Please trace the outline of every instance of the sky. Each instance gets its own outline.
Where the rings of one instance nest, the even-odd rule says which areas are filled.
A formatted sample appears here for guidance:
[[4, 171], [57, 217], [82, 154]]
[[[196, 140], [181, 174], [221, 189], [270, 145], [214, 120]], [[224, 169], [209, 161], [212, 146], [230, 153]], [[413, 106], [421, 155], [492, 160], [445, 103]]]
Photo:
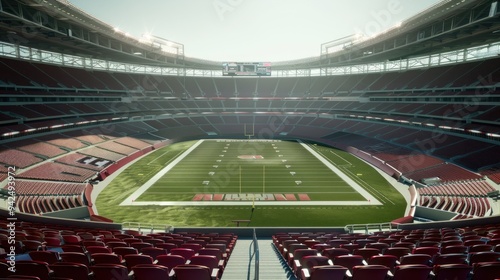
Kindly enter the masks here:
[[73, 5], [112, 26], [137, 38], [147, 33], [183, 44], [185, 56], [215, 61], [260, 62], [268, 61], [275, 62], [320, 56], [321, 44], [355, 34], [370, 36], [383, 31], [441, 1], [439, 0], [264, 0], [69, 0]]

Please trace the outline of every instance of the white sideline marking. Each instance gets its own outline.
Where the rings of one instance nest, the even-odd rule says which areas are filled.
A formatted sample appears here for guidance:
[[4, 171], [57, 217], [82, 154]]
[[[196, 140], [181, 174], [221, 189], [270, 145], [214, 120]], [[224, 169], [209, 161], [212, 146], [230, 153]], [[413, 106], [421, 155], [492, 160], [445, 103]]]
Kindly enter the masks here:
[[[118, 205], [121, 206], [148, 206], [152, 205], [159, 206], [250, 206], [254, 205], [259, 206], [342, 206], [359, 206], [368, 205], [372, 206], [383, 205], [379, 201], [358, 184], [351, 179], [324, 158], [302, 142], [298, 141], [303, 147], [334, 172], [365, 198], [367, 201], [134, 201], [139, 197], [157, 181], [188, 155], [195, 149], [205, 141], [199, 140], [187, 150], [151, 178], [131, 195]], [[225, 155], [218, 155], [222, 157]]]
[[369, 204], [376, 205], [383, 205], [374, 197], [358, 184], [349, 177], [347, 176], [341, 171], [327, 160], [301, 141], [299, 141], [300, 144], [326, 166], [330, 169], [340, 177], [365, 198], [369, 202], [373, 202]]
[[139, 197], [157, 181], [161, 178], [168, 172], [178, 163], [186, 157], [190, 153], [200, 145], [205, 140], [199, 140], [187, 150], [174, 160], [170, 163], [167, 166], [157, 173], [144, 184], [133, 193], [120, 204], [120, 206], [128, 205], [132, 205], [137, 198]]

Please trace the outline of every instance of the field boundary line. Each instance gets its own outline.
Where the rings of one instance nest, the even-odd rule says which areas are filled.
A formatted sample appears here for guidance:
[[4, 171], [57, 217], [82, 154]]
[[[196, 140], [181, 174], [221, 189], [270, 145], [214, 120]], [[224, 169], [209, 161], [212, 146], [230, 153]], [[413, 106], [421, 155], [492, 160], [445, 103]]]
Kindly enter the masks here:
[[157, 181], [161, 178], [181, 161], [195, 149], [205, 141], [203, 140], [199, 140], [179, 156], [172, 161], [166, 166], [152, 177], [121, 203], [120, 202], [119, 206], [129, 205], [133, 202], [139, 197]]
[[363, 187], [362, 187], [356, 182], [335, 166], [328, 160], [323, 156], [322, 156], [313, 149], [306, 144], [299, 140], [299, 144], [307, 150], [321, 162], [340, 177], [368, 201], [372, 201], [376, 204], [383, 204]]
[[[350, 170], [343, 165], [339, 165], [339, 169], [342, 169], [344, 174], [349, 177], [354, 181], [359, 182], [359, 184], [364, 187], [366, 191], [371, 192], [371, 194], [379, 199], [384, 203], [386, 199], [388, 203], [395, 205], [395, 203], [385, 195], [377, 189], [373, 187], [361, 178], [357, 176]], [[327, 160], [333, 164], [335, 164], [332, 160], [325, 156], [324, 156], [326, 160]], [[319, 154], [323, 155], [323, 153], [318, 151]], [[343, 158], [334, 153], [334, 154], [343, 159]], [[352, 163], [351, 166], [353, 166]]]

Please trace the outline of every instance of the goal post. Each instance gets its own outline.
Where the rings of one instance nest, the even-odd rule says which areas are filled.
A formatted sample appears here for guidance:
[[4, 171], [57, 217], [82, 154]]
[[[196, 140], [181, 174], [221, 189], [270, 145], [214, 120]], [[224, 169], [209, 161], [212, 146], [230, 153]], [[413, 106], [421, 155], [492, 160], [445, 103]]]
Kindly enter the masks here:
[[246, 123], [244, 125], [244, 136], [249, 138], [247, 139], [251, 139], [254, 135], [254, 125], [253, 123], [250, 125]]

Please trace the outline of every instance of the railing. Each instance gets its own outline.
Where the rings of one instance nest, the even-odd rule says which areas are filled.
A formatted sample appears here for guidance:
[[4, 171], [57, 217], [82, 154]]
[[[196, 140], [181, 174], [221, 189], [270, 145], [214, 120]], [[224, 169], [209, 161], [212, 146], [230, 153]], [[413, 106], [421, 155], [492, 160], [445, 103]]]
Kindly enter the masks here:
[[131, 229], [140, 231], [149, 231], [149, 233], [153, 233], [156, 231], [168, 232], [172, 232], [174, 228], [172, 225], [160, 224], [138, 223], [140, 222], [123, 222], [122, 224], [122, 228], [125, 229]]
[[[301, 68], [291, 67], [287, 69], [273, 71], [273, 76], [278, 77], [323, 76], [332, 76], [352, 74], [371, 73], [378, 73], [404, 71], [415, 69], [424, 69], [429, 67], [438, 66], [455, 63], [459, 63], [496, 57], [500, 54], [500, 42], [458, 50], [398, 60], [355, 65], [323, 67], [305, 67]], [[4, 42], [0, 42], [0, 57], [15, 58], [34, 62], [38, 62], [92, 70], [98, 70], [115, 72], [170, 76], [197, 76], [222, 77], [222, 69], [200, 69], [187, 67], [168, 67], [132, 64], [114, 61], [77, 56], [48, 51]]]
[[371, 231], [375, 230], [376, 231], [395, 230], [391, 223], [376, 223], [372, 224], [353, 224], [347, 225], [345, 226], [345, 230], [350, 233], [352, 233], [362, 231], [367, 234]]
[[[255, 228], [253, 230], [253, 240], [250, 246], [249, 251], [250, 258], [248, 266], [247, 280], [250, 280], [250, 276], [252, 261], [255, 257], [254, 266], [254, 280], [258, 280], [259, 278], [259, 258], [260, 260], [259, 251], [258, 241], [257, 238]], [[253, 248], [253, 253], [252, 251]]]

